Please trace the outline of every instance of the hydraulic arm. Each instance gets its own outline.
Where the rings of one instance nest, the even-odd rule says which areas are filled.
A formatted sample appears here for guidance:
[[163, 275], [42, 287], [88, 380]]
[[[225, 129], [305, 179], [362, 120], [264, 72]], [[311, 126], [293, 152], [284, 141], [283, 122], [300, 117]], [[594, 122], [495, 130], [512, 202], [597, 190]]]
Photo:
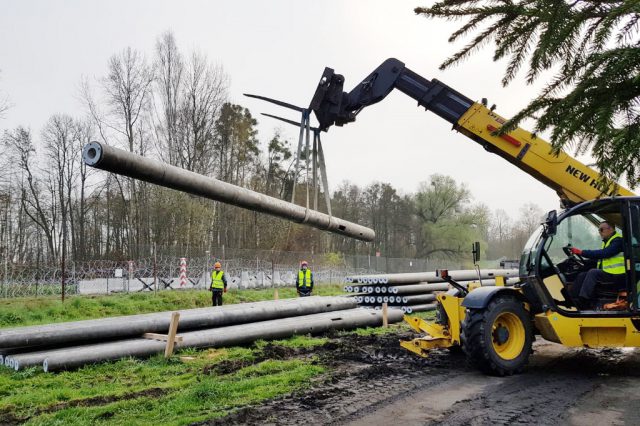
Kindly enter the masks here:
[[395, 88], [416, 100], [419, 105], [453, 124], [453, 128], [483, 146], [486, 150], [502, 157], [556, 191], [564, 205], [570, 205], [588, 200], [615, 195], [635, 195], [630, 191], [604, 179], [598, 172], [576, 160], [564, 152], [554, 153], [549, 143], [518, 127], [507, 134], [498, 134], [498, 130], [507, 120], [494, 112], [483, 103], [476, 102], [436, 79], [428, 80], [410, 70], [400, 60], [389, 58], [349, 93], [343, 91], [344, 77], [334, 73], [333, 69], [326, 67], [310, 106], [320, 123], [319, 128], [325, 132], [334, 124], [340, 126], [355, 121], [357, 114], [365, 107], [381, 101]]

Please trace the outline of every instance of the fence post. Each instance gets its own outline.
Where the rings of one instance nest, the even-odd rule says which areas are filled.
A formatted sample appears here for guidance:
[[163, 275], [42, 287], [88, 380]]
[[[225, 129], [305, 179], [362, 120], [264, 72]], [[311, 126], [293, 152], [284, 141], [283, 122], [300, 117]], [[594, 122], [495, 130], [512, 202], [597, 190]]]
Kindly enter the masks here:
[[65, 256], [64, 243], [63, 246], [61, 260], [61, 300], [64, 304], [65, 298]]
[[128, 261], [128, 266], [129, 270], [127, 282], [127, 293], [129, 293], [130, 289], [130, 282], [133, 276], [133, 261], [131, 260]]
[[205, 254], [206, 258], [204, 278], [204, 288], [207, 289], [210, 285], [208, 279], [211, 270], [209, 264], [210, 255], [210, 251], [206, 249]]
[[388, 328], [388, 306], [387, 302], [384, 302], [382, 305], [382, 310], [383, 328]]
[[2, 293], [5, 298], [6, 298], [6, 294], [8, 283], [8, 249], [5, 255], [4, 273], [3, 282], [3, 286]]
[[153, 268], [154, 286], [154, 292], [156, 295], [158, 290], [157, 275], [157, 249], [155, 241], [153, 244], [154, 260]]

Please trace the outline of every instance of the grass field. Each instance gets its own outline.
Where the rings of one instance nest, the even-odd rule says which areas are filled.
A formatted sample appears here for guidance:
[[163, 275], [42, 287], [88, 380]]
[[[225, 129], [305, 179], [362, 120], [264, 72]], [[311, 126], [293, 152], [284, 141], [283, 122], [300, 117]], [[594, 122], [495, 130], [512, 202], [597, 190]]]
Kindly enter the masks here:
[[[0, 367], [0, 424], [69, 425], [104, 424], [125, 425], [167, 424], [180, 425], [223, 416], [236, 408], [305, 388], [322, 378], [327, 369], [312, 356], [298, 359], [270, 359], [264, 352], [266, 342], [257, 342], [249, 347], [201, 350], [185, 349], [169, 360], [156, 356], [146, 360], [128, 359], [88, 366], [77, 370], [47, 375], [38, 367], [16, 372]], [[1, 300], [0, 305], [0, 327], [7, 327], [209, 306], [211, 293], [204, 291], [167, 291], [156, 294], [142, 293], [102, 296], [80, 296], [68, 298], [63, 305], [58, 298], [19, 299]], [[225, 304], [272, 299], [274, 290], [229, 291], [225, 296]], [[298, 336], [269, 344], [291, 348], [311, 348], [325, 343], [327, 339], [305, 336]], [[340, 286], [317, 286], [316, 295], [336, 295], [342, 293]], [[361, 334], [387, 332], [401, 326], [397, 325], [390, 329], [367, 329], [354, 331]], [[294, 289], [279, 289], [280, 298], [295, 297]]]
[[[0, 424], [15, 423], [58, 425], [112, 424], [120, 425], [143, 424], [184, 424], [222, 416], [236, 407], [270, 398], [308, 386], [314, 378], [324, 372], [324, 368], [310, 360], [266, 360], [255, 363], [261, 356], [260, 344], [247, 348], [236, 348], [209, 350], [185, 350], [167, 361], [160, 355], [147, 360], [128, 359], [85, 367], [78, 370], [53, 374], [44, 373], [35, 368], [13, 373], [3, 369], [0, 376]], [[295, 341], [286, 344], [307, 346], [325, 343], [321, 338], [297, 337]], [[223, 366], [239, 364], [247, 366], [226, 373]]]
[[[89, 296], [70, 296], [62, 303], [59, 296], [32, 298], [0, 299], [0, 328], [9, 327], [98, 318], [121, 315], [129, 315], [153, 312], [204, 307], [211, 306], [211, 292], [204, 290], [182, 290], [178, 291], [163, 291], [156, 294], [150, 292]], [[231, 290], [224, 295], [224, 304], [230, 304], [274, 299], [274, 289], [260, 289], [258, 290]], [[315, 287], [314, 294], [324, 296], [343, 294], [342, 285], [321, 285]], [[280, 298], [292, 298], [297, 296], [294, 288], [279, 288], [278, 292]]]

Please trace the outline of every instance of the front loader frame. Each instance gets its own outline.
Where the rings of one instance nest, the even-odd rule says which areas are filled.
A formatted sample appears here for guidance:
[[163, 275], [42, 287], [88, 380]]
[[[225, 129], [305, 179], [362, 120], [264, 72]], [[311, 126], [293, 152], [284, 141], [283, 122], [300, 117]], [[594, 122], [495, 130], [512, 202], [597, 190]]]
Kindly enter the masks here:
[[416, 332], [428, 334], [427, 336], [406, 341], [401, 341], [400, 345], [406, 349], [422, 357], [427, 357], [429, 350], [436, 348], [446, 348], [460, 345], [460, 325], [465, 316], [465, 309], [462, 305], [464, 298], [455, 296], [448, 293], [441, 293], [436, 295], [437, 302], [446, 315], [446, 324], [440, 324], [432, 322], [428, 322], [420, 318], [405, 316], [404, 319]]

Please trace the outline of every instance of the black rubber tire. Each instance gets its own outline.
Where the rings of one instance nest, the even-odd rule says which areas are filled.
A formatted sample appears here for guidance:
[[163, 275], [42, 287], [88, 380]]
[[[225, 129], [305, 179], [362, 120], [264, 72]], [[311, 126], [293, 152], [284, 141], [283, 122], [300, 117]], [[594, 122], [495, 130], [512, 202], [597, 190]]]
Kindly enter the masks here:
[[[500, 296], [490, 302], [486, 309], [469, 309], [461, 326], [461, 337], [463, 350], [470, 364], [488, 374], [500, 376], [510, 375], [522, 372], [528, 361], [529, 356], [532, 351], [533, 336], [531, 319], [522, 302], [512, 296]], [[519, 319], [524, 328], [524, 345], [519, 354], [513, 359], [504, 359], [496, 351], [493, 344], [492, 326], [496, 318], [502, 313], [512, 313]]]

